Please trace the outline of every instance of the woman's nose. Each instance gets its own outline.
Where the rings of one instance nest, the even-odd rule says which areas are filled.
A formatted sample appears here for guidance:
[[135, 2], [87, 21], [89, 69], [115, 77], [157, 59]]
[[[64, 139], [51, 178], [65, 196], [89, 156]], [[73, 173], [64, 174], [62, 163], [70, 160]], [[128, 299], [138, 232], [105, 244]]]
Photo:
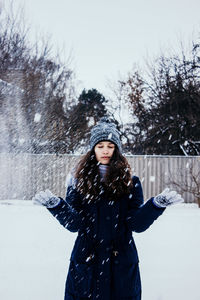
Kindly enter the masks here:
[[108, 149], [106, 148], [104, 148], [103, 151], [103, 153], [108, 153]]

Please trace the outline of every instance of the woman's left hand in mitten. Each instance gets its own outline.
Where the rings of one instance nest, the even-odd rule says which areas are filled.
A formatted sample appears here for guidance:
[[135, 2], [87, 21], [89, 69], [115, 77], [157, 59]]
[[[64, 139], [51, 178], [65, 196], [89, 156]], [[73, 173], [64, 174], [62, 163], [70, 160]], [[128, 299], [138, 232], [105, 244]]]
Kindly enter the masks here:
[[168, 189], [167, 187], [162, 193], [153, 198], [153, 203], [158, 207], [163, 207], [163, 208], [168, 206], [171, 205], [178, 203], [184, 202], [184, 200], [181, 196], [180, 194], [179, 194], [175, 191], [170, 191], [169, 187]]
[[32, 199], [32, 200], [34, 204], [46, 206], [48, 208], [52, 208], [56, 206], [60, 203], [60, 198], [59, 198], [53, 194], [50, 190], [46, 189], [48, 190], [42, 191], [40, 192], [35, 195]]

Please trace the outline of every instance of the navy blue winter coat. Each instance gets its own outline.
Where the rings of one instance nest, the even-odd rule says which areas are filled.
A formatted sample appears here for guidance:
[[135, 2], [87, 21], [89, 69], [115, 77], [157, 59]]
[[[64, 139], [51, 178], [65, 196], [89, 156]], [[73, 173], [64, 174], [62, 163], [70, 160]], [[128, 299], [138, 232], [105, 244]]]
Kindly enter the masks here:
[[132, 232], [143, 232], [162, 214], [165, 208], [159, 208], [154, 205], [151, 198], [144, 204], [142, 187], [138, 177], [133, 176], [133, 187], [130, 194], [124, 196], [117, 200], [107, 199], [104, 193], [101, 194], [100, 201], [92, 202], [82, 202], [83, 197], [72, 185], [68, 186], [65, 200], [61, 199], [60, 204], [54, 208], [47, 208], [58, 220], [65, 228], [72, 232], [79, 232], [71, 254], [65, 289], [65, 300], [141, 300], [141, 282], [139, 268], [139, 262], [137, 250], [133, 239]]

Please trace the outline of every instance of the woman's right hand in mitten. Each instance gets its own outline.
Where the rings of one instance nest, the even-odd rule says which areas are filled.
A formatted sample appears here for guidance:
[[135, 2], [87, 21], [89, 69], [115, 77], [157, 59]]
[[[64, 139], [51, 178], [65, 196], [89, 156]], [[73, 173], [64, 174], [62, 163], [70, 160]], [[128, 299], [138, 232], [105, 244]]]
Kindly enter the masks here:
[[37, 205], [42, 205], [47, 207], [48, 208], [52, 208], [57, 206], [60, 202], [60, 198], [56, 197], [51, 191], [47, 189], [48, 190], [42, 191], [40, 192], [35, 195], [32, 199], [33, 203]]

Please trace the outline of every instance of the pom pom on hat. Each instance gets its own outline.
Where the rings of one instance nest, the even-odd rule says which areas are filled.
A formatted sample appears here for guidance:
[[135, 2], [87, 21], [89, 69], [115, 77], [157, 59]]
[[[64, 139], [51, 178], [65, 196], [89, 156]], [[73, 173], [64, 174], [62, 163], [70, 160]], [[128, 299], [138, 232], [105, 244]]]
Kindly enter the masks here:
[[91, 131], [90, 144], [90, 148], [92, 149], [98, 142], [103, 141], [110, 141], [114, 143], [118, 148], [120, 152], [122, 151], [121, 147], [120, 134], [116, 126], [113, 122], [110, 121], [108, 117], [102, 117], [98, 123], [93, 127]]

